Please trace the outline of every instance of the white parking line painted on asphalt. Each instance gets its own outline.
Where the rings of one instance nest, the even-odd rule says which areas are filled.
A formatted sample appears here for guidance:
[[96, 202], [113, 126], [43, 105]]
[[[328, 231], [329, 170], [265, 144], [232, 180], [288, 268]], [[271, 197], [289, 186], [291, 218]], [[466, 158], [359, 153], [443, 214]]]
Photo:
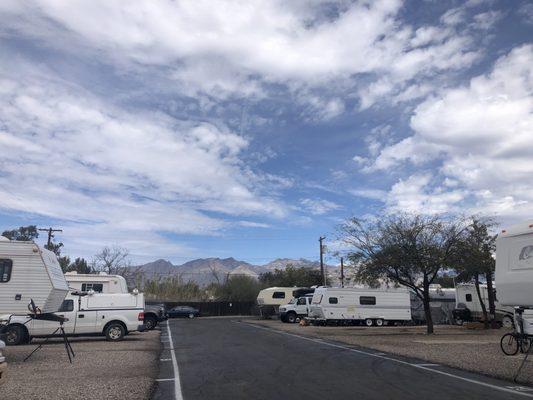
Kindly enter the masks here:
[[176, 380], [173, 378], [163, 378], [161, 379], [156, 379], [157, 382], [174, 381]]
[[427, 363], [424, 363], [420, 364], [413, 364], [417, 366], [428, 367], [435, 367], [440, 365], [438, 364]]
[[171, 359], [169, 358], [165, 358], [167, 359], [160, 359], [161, 362], [171, 361]]
[[[173, 367], [174, 377], [175, 400], [183, 400], [183, 397], [181, 388], [181, 384], [179, 375], [179, 371], [176, 357], [173, 346], [170, 350], [171, 350], [171, 358]], [[167, 327], [167, 332], [171, 343], [172, 341], [172, 337], [170, 327], [168, 321], [166, 325]]]
[[382, 355], [335, 344], [321, 339], [316, 339], [277, 330], [244, 322], [232, 321], [235, 323], [245, 324], [247, 326], [268, 331], [274, 333], [298, 338], [310, 341], [316, 343], [332, 347], [341, 349], [360, 354], [383, 359], [405, 365], [439, 374], [460, 380], [505, 392], [523, 396], [533, 398], [533, 394], [527, 393], [523, 390], [518, 389], [518, 387], [514, 388], [499, 386], [492, 384], [450, 373], [427, 367], [422, 364], [411, 363], [409, 362]]

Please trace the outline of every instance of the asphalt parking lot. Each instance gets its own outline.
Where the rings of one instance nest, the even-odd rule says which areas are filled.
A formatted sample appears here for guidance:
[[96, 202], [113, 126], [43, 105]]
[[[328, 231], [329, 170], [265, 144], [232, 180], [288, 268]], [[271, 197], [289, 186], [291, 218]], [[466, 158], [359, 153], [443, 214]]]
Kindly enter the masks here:
[[9, 365], [7, 382], [0, 390], [0, 400], [41, 400], [45, 399], [66, 400], [90, 398], [95, 399], [149, 399], [154, 388], [154, 380], [157, 376], [158, 358], [160, 349], [159, 330], [143, 333], [133, 332], [120, 342], [108, 342], [102, 337], [70, 338], [71, 343], [76, 356], [72, 364], [69, 364], [63, 343], [60, 339], [54, 339], [31, 357], [26, 363], [22, 360], [44, 339], [36, 339], [29, 345], [7, 347], [5, 352]]
[[170, 320], [162, 326], [161, 342], [164, 347], [161, 355], [160, 368], [154, 400], [179, 399], [315, 399], [320, 400], [338, 398], [385, 399], [506, 399], [533, 398], [533, 390], [528, 387], [519, 387], [508, 382], [440, 365], [428, 363], [419, 359], [399, 356], [342, 343], [274, 330], [270, 328], [251, 323], [247, 320], [225, 319], [199, 319], [190, 320]]

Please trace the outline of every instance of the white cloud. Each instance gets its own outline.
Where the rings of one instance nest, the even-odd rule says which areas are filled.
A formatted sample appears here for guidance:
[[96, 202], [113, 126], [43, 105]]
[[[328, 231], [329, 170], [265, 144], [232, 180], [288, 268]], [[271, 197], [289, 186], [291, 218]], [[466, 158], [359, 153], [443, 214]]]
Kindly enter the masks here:
[[[245, 138], [230, 131], [222, 124], [178, 120], [161, 113], [147, 113], [141, 110], [128, 110], [117, 107], [81, 89], [23, 63], [17, 63], [14, 68], [7, 61], [0, 82], [0, 146], [0, 209], [30, 213], [63, 221], [69, 232], [71, 248], [80, 250], [87, 240], [104, 244], [106, 238], [113, 237], [123, 245], [136, 240], [136, 247], [149, 249], [148, 243], [153, 242], [152, 254], [167, 252], [171, 243], [160, 236], [161, 231], [179, 234], [212, 234], [229, 225], [227, 218], [210, 216], [207, 212], [218, 212], [230, 216], [257, 216], [280, 217], [286, 215], [285, 206], [278, 200], [262, 192], [283, 184], [284, 178], [255, 173], [243, 164], [240, 157], [249, 144]], [[109, 230], [114, 235], [102, 235]], [[145, 247], [139, 245], [144, 240]]]
[[333, 202], [327, 200], [321, 199], [311, 199], [307, 198], [300, 201], [301, 205], [309, 212], [314, 215], [321, 215], [331, 212], [329, 211], [337, 210], [343, 207]]
[[[459, 31], [453, 26], [431, 26], [413, 27], [401, 20], [402, 1], [396, 0], [345, 2], [305, 1], [301, 2], [269, 1], [243, 1], [215, 2], [203, 0], [173, 2], [167, 1], [96, 1], [38, 1], [34, 3], [4, 2], [0, 8], [4, 23], [0, 33], [7, 35], [28, 36], [52, 48], [58, 48], [77, 55], [84, 54], [114, 65], [121, 71], [147, 69], [146, 75], [153, 75], [182, 93], [193, 96], [202, 93], [215, 98], [226, 98], [234, 95], [260, 99], [264, 97], [269, 83], [287, 85], [293, 92], [306, 94], [308, 88], [334, 89], [348, 98], [355, 91], [359, 93], [362, 108], [368, 108], [379, 100], [406, 101], [414, 98], [421, 90], [426, 92], [434, 74], [463, 68], [471, 64], [479, 55], [470, 38], [470, 30]], [[320, 100], [320, 107], [315, 107], [323, 119], [330, 119], [345, 111], [344, 101], [338, 96]], [[428, 82], [413, 88], [406, 83], [415, 77]], [[363, 73], [368, 84], [362, 85], [352, 79]], [[452, 14], [443, 18], [450, 23]]]
[[[441, 178], [435, 175], [434, 179], [444, 179], [446, 187], [455, 187], [447, 192], [453, 197], [445, 199], [444, 192], [436, 196], [453, 204], [460, 194], [458, 187], [467, 192], [473, 199], [468, 203], [471, 210], [514, 217], [529, 217], [533, 212], [533, 186], [531, 182], [533, 167], [531, 149], [533, 138], [533, 45], [524, 45], [515, 49], [497, 61], [490, 73], [473, 78], [468, 85], [443, 91], [438, 95], [426, 100], [416, 108], [411, 119], [411, 126], [416, 134], [382, 150], [370, 168], [374, 170], [397, 168], [400, 163], [407, 160], [417, 165], [430, 161], [439, 162]], [[400, 182], [391, 191], [391, 196], [396, 197], [396, 204], [402, 203], [407, 186], [405, 182]], [[411, 178], [408, 185], [414, 193], [422, 189], [415, 185]], [[406, 204], [414, 204], [410, 199]]]

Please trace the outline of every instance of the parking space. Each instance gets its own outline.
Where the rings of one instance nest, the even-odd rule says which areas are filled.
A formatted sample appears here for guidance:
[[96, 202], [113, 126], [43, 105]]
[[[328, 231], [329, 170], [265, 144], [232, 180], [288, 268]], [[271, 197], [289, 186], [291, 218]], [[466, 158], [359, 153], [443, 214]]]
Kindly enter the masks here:
[[9, 365], [7, 382], [0, 390], [0, 398], [12, 400], [29, 400], [46, 399], [65, 400], [86, 398], [105, 399], [147, 399], [151, 397], [158, 369], [158, 357], [160, 349], [159, 330], [141, 333], [132, 333], [120, 342], [109, 342], [100, 337], [70, 338], [76, 357], [70, 365], [63, 343], [60, 339], [55, 339], [34, 354], [26, 363], [22, 360], [44, 339], [37, 339], [28, 345], [8, 347], [5, 352]]

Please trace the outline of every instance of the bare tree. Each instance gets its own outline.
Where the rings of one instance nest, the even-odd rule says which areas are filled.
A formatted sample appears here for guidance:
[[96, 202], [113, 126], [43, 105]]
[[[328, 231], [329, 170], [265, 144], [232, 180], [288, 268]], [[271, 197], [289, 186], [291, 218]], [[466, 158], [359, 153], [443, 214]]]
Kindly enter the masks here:
[[357, 268], [356, 277], [359, 281], [374, 285], [378, 282], [389, 281], [410, 288], [423, 303], [427, 326], [427, 334], [434, 333], [433, 322], [430, 309], [430, 298], [429, 287], [441, 270], [449, 266], [452, 260], [456, 258], [459, 242], [467, 224], [464, 219], [450, 220], [435, 216], [428, 216], [416, 214], [401, 214], [396, 216], [386, 215], [381, 215], [376, 218], [368, 220], [354, 218], [350, 219], [340, 226], [340, 238], [350, 248], [347, 259]]
[[91, 265], [92, 269], [96, 272], [104, 272], [111, 275], [122, 275], [126, 280], [129, 287], [135, 287], [139, 285], [140, 269], [132, 267], [129, 258], [129, 252], [126, 248], [122, 248], [117, 246], [110, 247], [106, 246], [97, 254], [93, 258]]

